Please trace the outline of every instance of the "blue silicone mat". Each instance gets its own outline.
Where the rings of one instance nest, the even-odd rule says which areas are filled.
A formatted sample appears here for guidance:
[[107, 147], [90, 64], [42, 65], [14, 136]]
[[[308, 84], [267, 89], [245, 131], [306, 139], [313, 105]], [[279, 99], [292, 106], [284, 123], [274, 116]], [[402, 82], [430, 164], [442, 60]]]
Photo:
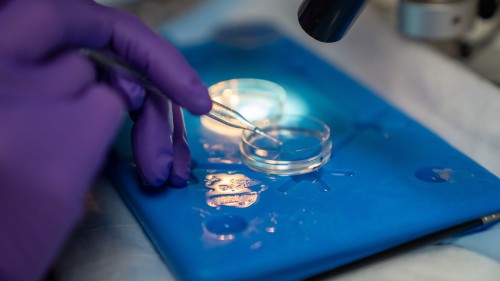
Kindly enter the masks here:
[[142, 186], [136, 175], [130, 154], [126, 129], [117, 146], [118, 156], [110, 165], [110, 176], [171, 270], [181, 280], [298, 280], [332, 269], [429, 233], [500, 210], [500, 180], [434, 134], [382, 100], [374, 93], [335, 67], [324, 62], [299, 45], [263, 25], [225, 30], [207, 42], [181, 50], [208, 85], [231, 78], [261, 78], [283, 85], [288, 94], [288, 111], [313, 116], [327, 123], [332, 130], [333, 149], [331, 161], [318, 171], [301, 176], [274, 176], [252, 171], [241, 163], [237, 138], [224, 137], [204, 127], [198, 117], [185, 114], [193, 165], [192, 177], [188, 186], [180, 189], [168, 188], [152, 190]]

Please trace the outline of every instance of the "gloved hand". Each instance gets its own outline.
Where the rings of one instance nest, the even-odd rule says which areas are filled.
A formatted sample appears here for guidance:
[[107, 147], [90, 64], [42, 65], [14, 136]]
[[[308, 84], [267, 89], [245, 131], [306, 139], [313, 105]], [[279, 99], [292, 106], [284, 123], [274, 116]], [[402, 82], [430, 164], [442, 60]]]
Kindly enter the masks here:
[[[135, 125], [133, 139], [137, 165], [146, 183], [157, 186], [167, 181], [174, 185], [184, 185], [189, 175], [189, 155], [180, 106], [197, 115], [209, 111], [211, 103], [206, 90], [195, 73], [175, 49], [130, 15], [97, 4], [89, 0], [11, 0], [0, 2], [0, 247], [0, 280], [37, 280], [43, 276], [75, 223], [82, 213], [84, 197], [105, 156], [126, 111], [134, 110]], [[118, 78], [113, 86], [97, 82], [94, 65], [77, 53], [80, 47], [91, 48], [108, 48], [147, 74], [162, 90], [165, 95], [149, 94], [132, 82]]]

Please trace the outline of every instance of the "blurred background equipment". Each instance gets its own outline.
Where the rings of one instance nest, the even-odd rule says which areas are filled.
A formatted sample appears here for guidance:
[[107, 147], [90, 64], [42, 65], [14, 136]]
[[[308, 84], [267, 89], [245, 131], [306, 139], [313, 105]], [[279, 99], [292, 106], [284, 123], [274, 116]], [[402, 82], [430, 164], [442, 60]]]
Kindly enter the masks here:
[[499, 32], [500, 16], [498, 12], [498, 0], [373, 0], [373, 4], [386, 18], [391, 20], [392, 25], [397, 27], [402, 36], [428, 44], [438, 50], [456, 59], [483, 77], [498, 85], [500, 84], [500, 41]]
[[410, 37], [425, 39], [434, 39], [438, 40], [458, 38], [462, 37], [471, 29], [476, 17], [476, 11], [477, 1], [473, 0], [401, 0], [399, 6], [399, 26], [402, 33]]

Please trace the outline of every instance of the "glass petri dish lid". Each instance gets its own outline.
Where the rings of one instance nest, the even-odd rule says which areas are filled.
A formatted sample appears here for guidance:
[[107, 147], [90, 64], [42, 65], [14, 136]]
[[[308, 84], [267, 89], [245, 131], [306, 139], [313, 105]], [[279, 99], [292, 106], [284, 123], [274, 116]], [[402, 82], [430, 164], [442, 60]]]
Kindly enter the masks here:
[[330, 139], [330, 130], [328, 126], [319, 120], [311, 117], [295, 115], [284, 115], [278, 120], [266, 120], [255, 123], [259, 128], [267, 134], [279, 140], [281, 144], [272, 141], [255, 132], [245, 130], [242, 134], [242, 141], [240, 145], [240, 149], [242, 156], [242, 162], [246, 164], [249, 168], [269, 174], [284, 175], [295, 175], [308, 173], [317, 170], [329, 161], [331, 154], [332, 143]]
[[[208, 91], [212, 99], [238, 112], [250, 122], [254, 122], [267, 119], [272, 120], [276, 120], [280, 118], [282, 114], [286, 98], [286, 91], [279, 85], [270, 81], [261, 79], [245, 78], [239, 78], [222, 81], [209, 87]], [[201, 120], [204, 127], [221, 134], [239, 136], [242, 130], [229, 127], [207, 117], [202, 117]]]

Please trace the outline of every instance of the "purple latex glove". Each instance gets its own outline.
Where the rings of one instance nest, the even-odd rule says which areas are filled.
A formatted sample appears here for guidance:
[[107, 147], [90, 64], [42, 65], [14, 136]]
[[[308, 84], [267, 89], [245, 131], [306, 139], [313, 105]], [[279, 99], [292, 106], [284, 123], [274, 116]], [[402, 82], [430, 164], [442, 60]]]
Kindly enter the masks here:
[[[98, 171], [126, 111], [134, 109], [135, 127], [133, 133], [134, 151], [139, 169], [146, 183], [157, 186], [167, 181], [174, 185], [186, 184], [189, 173], [189, 155], [180, 106], [196, 114], [206, 113], [212, 105], [206, 90], [195, 73], [176, 50], [130, 15], [99, 5], [89, 0], [12, 0], [0, 2], [0, 280], [39, 280], [52, 262], [83, 211], [83, 202], [89, 186]], [[147, 74], [164, 92], [165, 96], [147, 93], [135, 84], [119, 78], [115, 88], [96, 81], [96, 72], [92, 63], [77, 53], [80, 47], [93, 48], [108, 48]]]

